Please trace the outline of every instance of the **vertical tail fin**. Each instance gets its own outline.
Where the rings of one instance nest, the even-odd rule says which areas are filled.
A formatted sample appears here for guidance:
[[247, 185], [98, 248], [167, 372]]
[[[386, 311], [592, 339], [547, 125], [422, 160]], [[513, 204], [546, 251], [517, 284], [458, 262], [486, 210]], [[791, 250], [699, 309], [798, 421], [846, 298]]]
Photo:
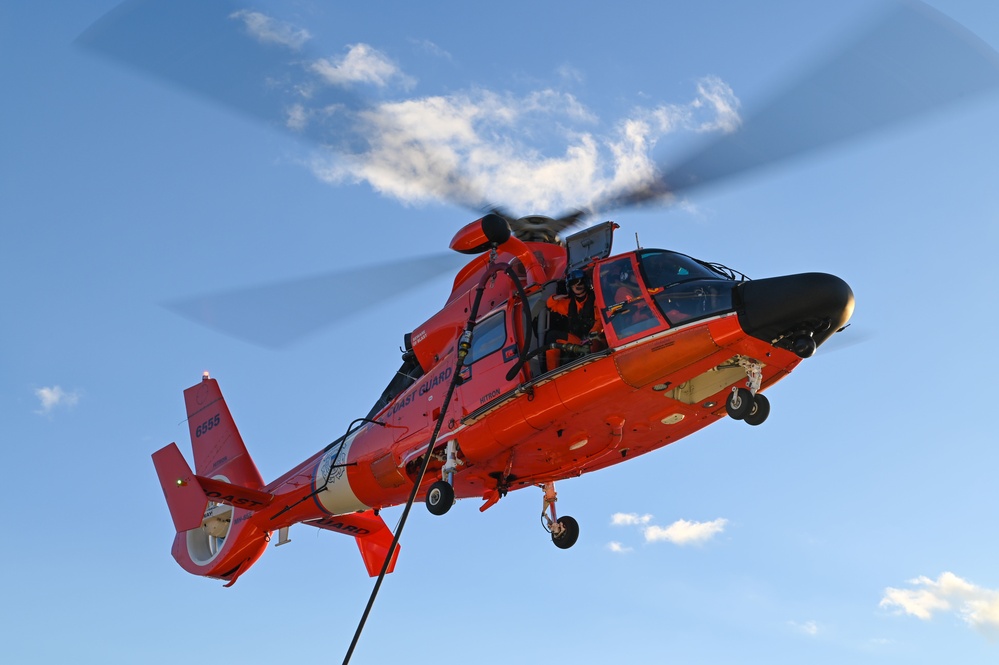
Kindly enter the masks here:
[[186, 407], [195, 463], [195, 470], [198, 475], [210, 478], [222, 476], [230, 483], [252, 489], [261, 489], [264, 485], [260, 473], [251, 458], [239, 433], [216, 380], [209, 378], [206, 373], [201, 383], [184, 391]]
[[201, 383], [186, 390], [185, 397], [195, 463], [194, 472], [174, 442], [153, 454], [153, 461], [176, 531], [171, 553], [180, 566], [192, 574], [227, 580], [229, 587], [262, 555], [269, 541], [269, 532], [252, 520], [252, 512], [266, 507], [275, 498], [262, 490], [263, 484], [260, 474], [247, 451], [217, 384], [206, 373]]

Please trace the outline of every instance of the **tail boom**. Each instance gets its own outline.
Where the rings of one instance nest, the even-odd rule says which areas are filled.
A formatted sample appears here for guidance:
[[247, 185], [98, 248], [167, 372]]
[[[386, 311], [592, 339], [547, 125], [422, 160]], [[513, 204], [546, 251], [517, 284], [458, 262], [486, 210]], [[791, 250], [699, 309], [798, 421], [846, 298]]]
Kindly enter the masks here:
[[[354, 537], [368, 574], [375, 577], [387, 563], [387, 573], [394, 569], [400, 546], [392, 548], [393, 534], [379, 515], [356, 499], [343, 472], [336, 474], [337, 460], [349, 450], [350, 439], [336, 450], [328, 449], [266, 487], [243, 442], [216, 381], [205, 375], [201, 383], [184, 391], [194, 455], [193, 471], [175, 442], [153, 453], [152, 459], [176, 532], [172, 548], [173, 557], [184, 570], [196, 575], [227, 580], [229, 586], [262, 556], [272, 533], [298, 522]], [[284, 531], [279, 544], [288, 541]], [[318, 486], [320, 476], [326, 483]]]

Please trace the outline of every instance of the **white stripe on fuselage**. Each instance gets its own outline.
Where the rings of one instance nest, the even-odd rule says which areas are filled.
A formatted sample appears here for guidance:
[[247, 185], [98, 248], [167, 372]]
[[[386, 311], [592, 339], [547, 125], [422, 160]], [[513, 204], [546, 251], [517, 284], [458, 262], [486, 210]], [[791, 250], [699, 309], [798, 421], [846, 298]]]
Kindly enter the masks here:
[[345, 465], [351, 445], [358, 432], [353, 432], [343, 443], [330, 449], [321, 459], [315, 471], [315, 487], [322, 487], [329, 477], [329, 481], [324, 490], [316, 494], [316, 499], [323, 509], [334, 515], [366, 510], [370, 508], [358, 499], [350, 486]]

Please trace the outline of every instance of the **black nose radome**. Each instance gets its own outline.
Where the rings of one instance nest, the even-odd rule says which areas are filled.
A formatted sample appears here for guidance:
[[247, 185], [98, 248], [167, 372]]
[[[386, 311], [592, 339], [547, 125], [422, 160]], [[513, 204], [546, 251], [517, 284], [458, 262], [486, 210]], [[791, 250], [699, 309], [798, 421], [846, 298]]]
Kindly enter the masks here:
[[748, 281], [735, 287], [735, 299], [740, 325], [746, 333], [760, 339], [791, 350], [803, 357], [809, 356], [823, 342], [850, 319], [854, 308], [854, 295], [848, 284], [838, 277], [823, 273], [804, 273], [795, 275]]

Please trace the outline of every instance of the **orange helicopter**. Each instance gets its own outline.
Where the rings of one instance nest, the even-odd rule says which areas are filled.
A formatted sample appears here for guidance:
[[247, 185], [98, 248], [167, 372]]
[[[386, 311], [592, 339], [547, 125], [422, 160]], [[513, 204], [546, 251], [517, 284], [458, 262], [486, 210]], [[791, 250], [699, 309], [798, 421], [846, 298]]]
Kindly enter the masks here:
[[[492, 212], [460, 230], [449, 245], [456, 251], [478, 255], [458, 273], [444, 309], [406, 335], [402, 365], [366, 417], [356, 420], [340, 438], [276, 480], [265, 484], [245, 447], [216, 381], [208, 376], [184, 392], [196, 466], [193, 472], [174, 443], [152, 455], [177, 533], [172, 554], [187, 572], [234, 582], [260, 557], [275, 531], [280, 545], [288, 541], [288, 528], [299, 523], [354, 536], [369, 575], [392, 571], [399, 549], [378, 511], [419, 495], [434, 515], [444, 515], [457, 499], [478, 498], [486, 511], [511, 490], [539, 486], [543, 491], [543, 522], [557, 548], [571, 548], [580, 533], [576, 519], [557, 513], [555, 482], [626, 461], [675, 442], [727, 416], [759, 426], [771, 411], [763, 391], [785, 377], [849, 320], [855, 303], [851, 287], [834, 275], [811, 273], [751, 281], [733, 270], [667, 250], [643, 249], [612, 256], [613, 221], [599, 224], [557, 242], [557, 233], [568, 221], [534, 217], [514, 221]], [[548, 308], [569, 280], [584, 284], [591, 311], [585, 327], [601, 331], [581, 339], [572, 332], [573, 320]]]

